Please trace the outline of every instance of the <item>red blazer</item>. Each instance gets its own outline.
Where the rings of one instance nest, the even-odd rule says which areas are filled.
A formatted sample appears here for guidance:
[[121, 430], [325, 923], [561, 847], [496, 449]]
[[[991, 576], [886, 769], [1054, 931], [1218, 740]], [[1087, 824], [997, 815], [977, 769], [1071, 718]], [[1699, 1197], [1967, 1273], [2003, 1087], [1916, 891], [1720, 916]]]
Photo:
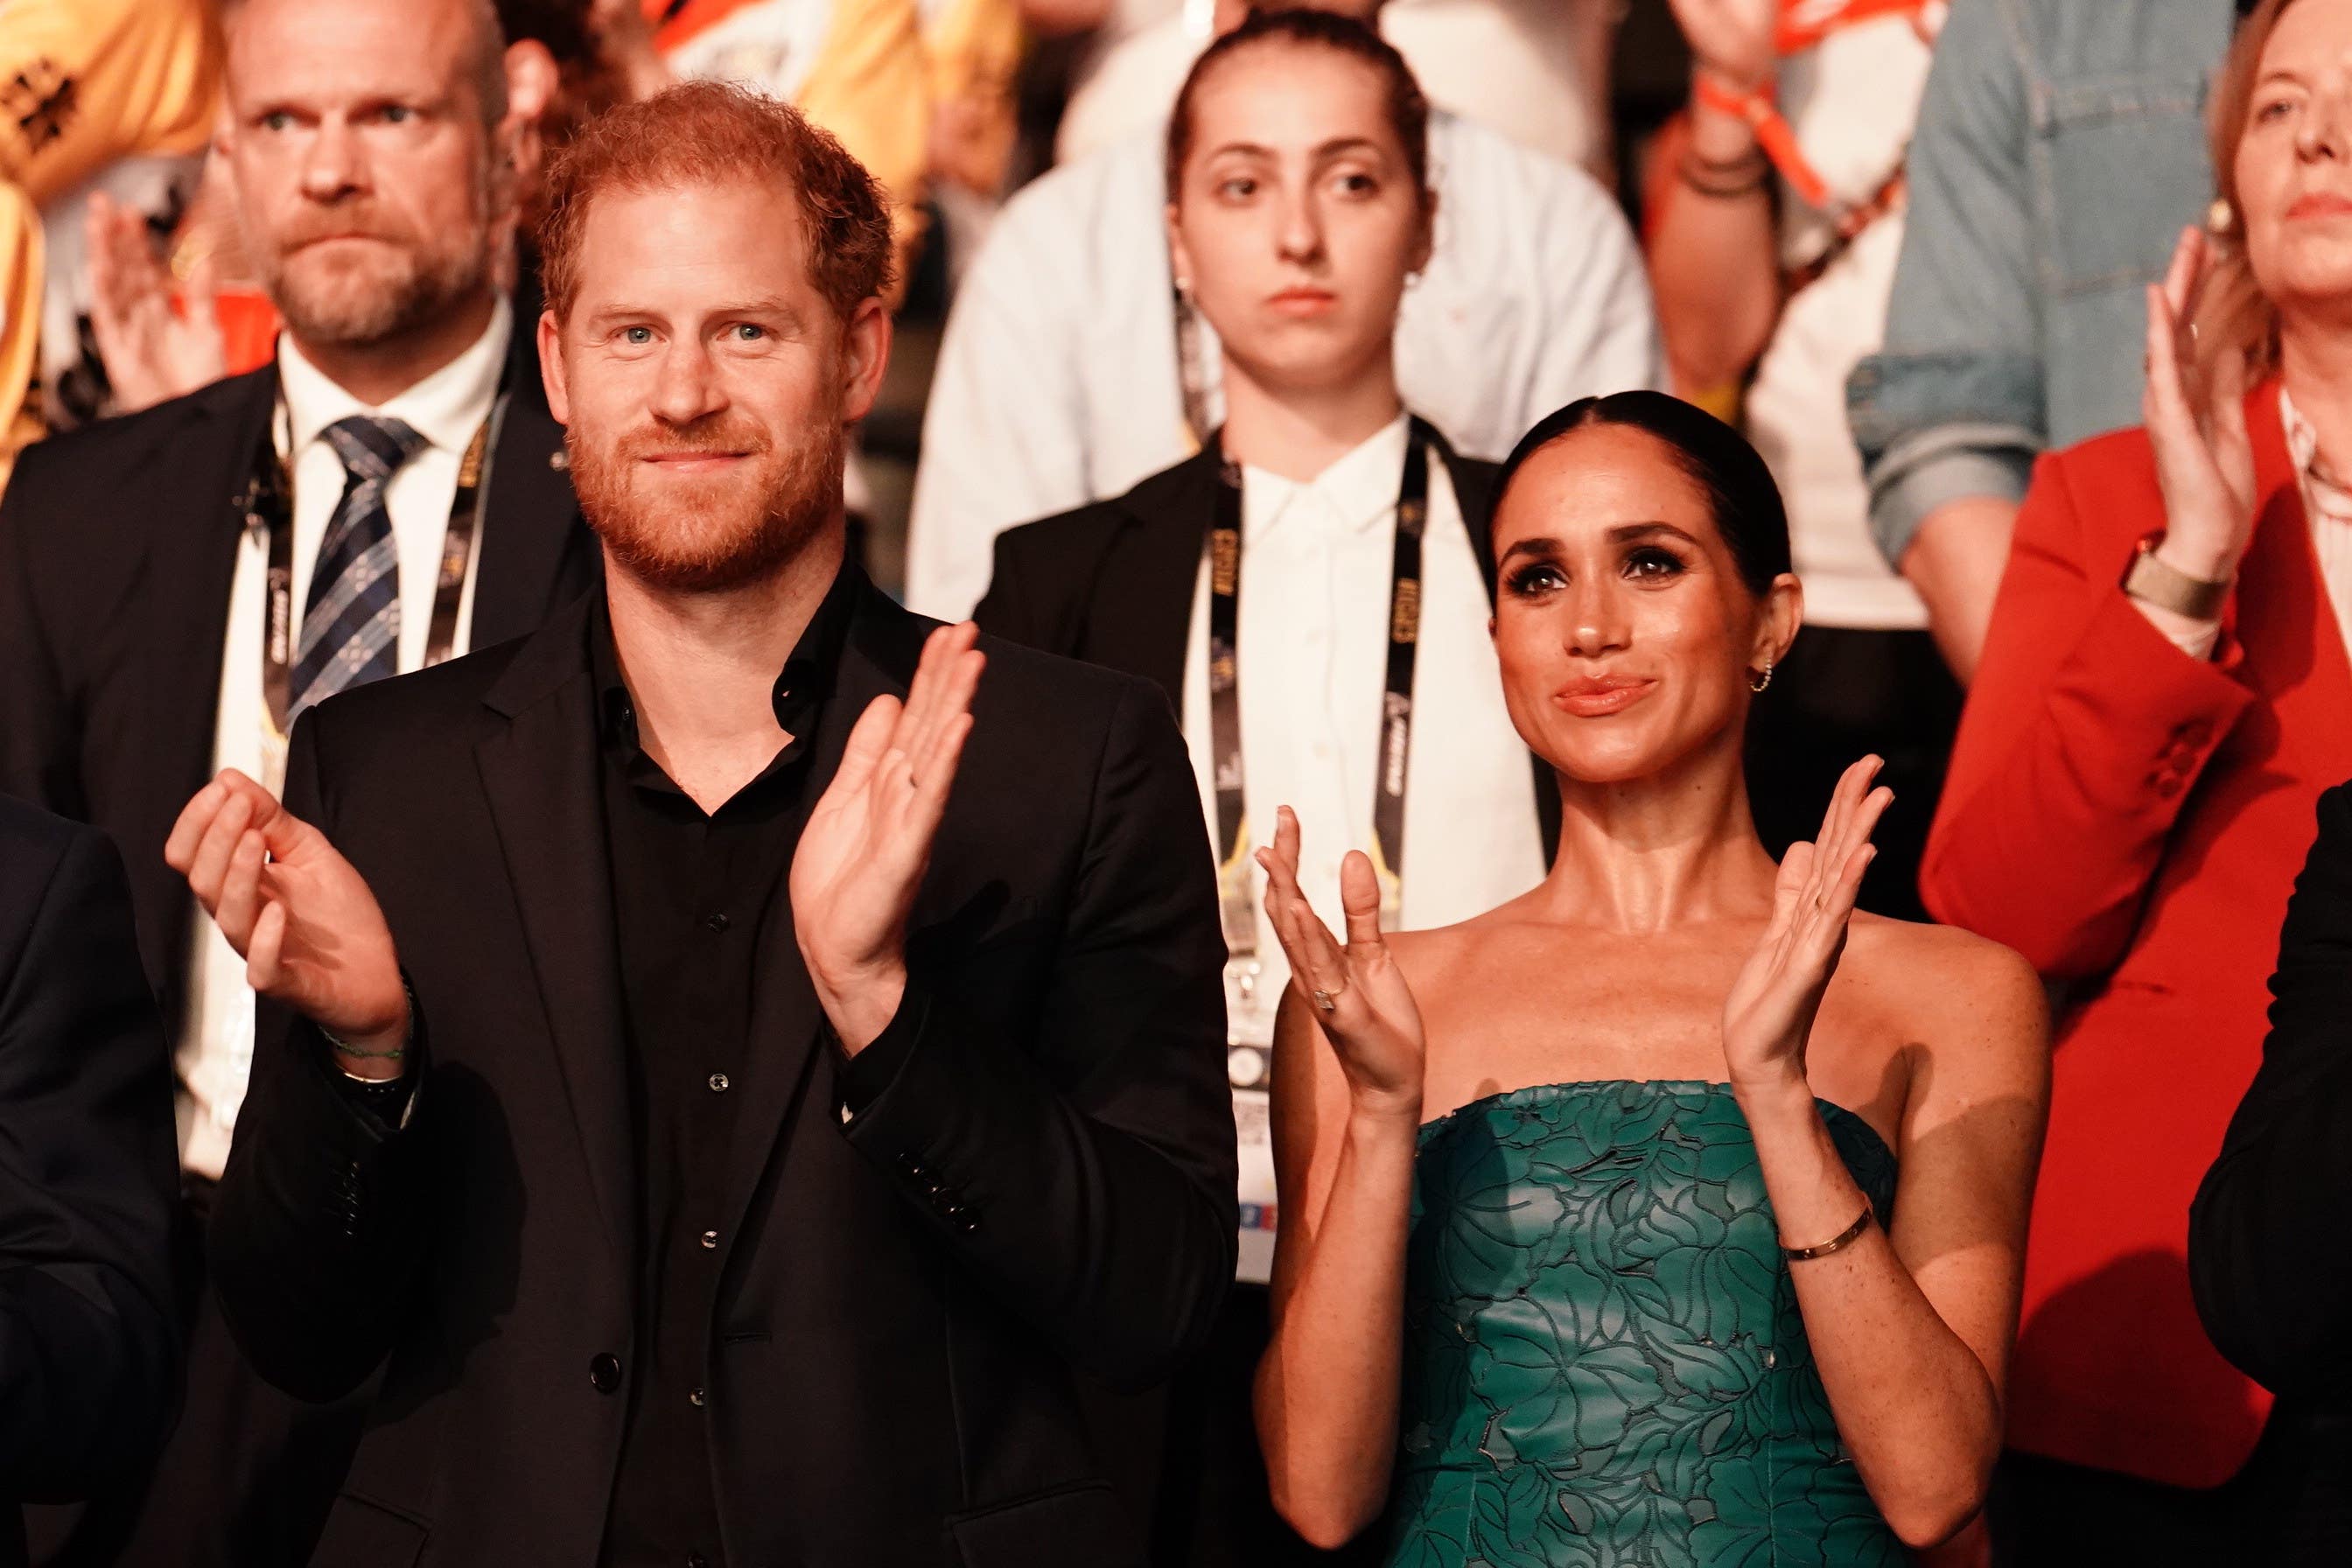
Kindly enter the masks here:
[[2272, 381], [2247, 399], [2256, 464], [2257, 526], [2212, 659], [2192, 660], [2154, 628], [2119, 590], [2137, 541], [2165, 522], [2151, 445], [2140, 429], [2099, 437], [2042, 460], [2025, 503], [1921, 873], [1924, 900], [1937, 918], [2012, 946], [2048, 978], [2063, 982], [2050, 1124], [2027, 1251], [2023, 1314], [2010, 1391], [2010, 1440], [2029, 1452], [2184, 1486], [2210, 1487], [2235, 1474], [2257, 1440], [2270, 1397], [2220, 1358], [2199, 1327], [2186, 1268], [2189, 1204], [2259, 1062], [2271, 973], [2289, 889], [2314, 835], [2317, 795], [2352, 775], [2352, 667], [2321, 580]]

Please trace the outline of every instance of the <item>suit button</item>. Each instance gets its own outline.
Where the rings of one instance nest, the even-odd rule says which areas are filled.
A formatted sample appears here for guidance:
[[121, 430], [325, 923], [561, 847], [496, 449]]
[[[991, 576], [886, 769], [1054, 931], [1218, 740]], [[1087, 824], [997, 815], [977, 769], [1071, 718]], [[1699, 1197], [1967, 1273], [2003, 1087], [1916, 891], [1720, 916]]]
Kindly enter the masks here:
[[707, 928], [714, 933], [724, 933], [730, 927], [731, 922], [730, 917], [721, 911], [709, 915], [704, 922]]
[[902, 1152], [894, 1162], [895, 1169], [903, 1176], [910, 1181], [921, 1181], [927, 1173], [919, 1159], [911, 1152]]
[[708, 1081], [709, 1089], [715, 1093], [724, 1093], [730, 1089], [730, 1080], [727, 1075], [722, 1072], [709, 1074]]
[[689, 1391], [688, 1396], [689, 1402], [693, 1406], [699, 1408], [705, 1406], [707, 1402], [705, 1390], [699, 1387], [695, 1387]]
[[685, 1559], [686, 1568], [709, 1568], [708, 1560], [700, 1552], [689, 1552]]
[[715, 1249], [719, 1242], [719, 1233], [715, 1230], [706, 1230], [699, 1236], [699, 1245], [706, 1249]]
[[2183, 781], [2178, 774], [2168, 773], [2156, 777], [2154, 786], [2160, 797], [2169, 799], [2180, 794], [2183, 787]]
[[942, 1217], [958, 1230], [966, 1234], [975, 1233], [981, 1227], [981, 1217], [978, 1210], [959, 1205], [950, 1205], [943, 1213]]
[[589, 1374], [592, 1384], [598, 1392], [608, 1394], [614, 1392], [621, 1381], [623, 1369], [619, 1359], [608, 1352], [593, 1356], [589, 1364]]
[[2212, 737], [2212, 727], [2209, 721], [2196, 720], [2182, 725], [2176, 732], [2179, 741], [2189, 748], [2200, 748], [2209, 742]]

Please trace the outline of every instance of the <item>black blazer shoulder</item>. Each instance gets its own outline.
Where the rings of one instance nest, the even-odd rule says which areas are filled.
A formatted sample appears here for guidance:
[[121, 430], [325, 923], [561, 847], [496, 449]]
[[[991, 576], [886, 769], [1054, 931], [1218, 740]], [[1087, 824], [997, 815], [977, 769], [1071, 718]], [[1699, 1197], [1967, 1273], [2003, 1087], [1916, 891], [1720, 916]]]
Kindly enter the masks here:
[[[1206, 447], [1185, 461], [1143, 479], [1125, 494], [1017, 527], [998, 536], [991, 587], [974, 616], [983, 630], [1056, 654], [1109, 666], [1150, 679], [1173, 703], [1181, 700], [1183, 661], [1197, 564], [1214, 515], [1218, 458]], [[1447, 472], [1491, 601], [1495, 574], [1489, 524], [1498, 466], [1456, 455], [1439, 437]]]

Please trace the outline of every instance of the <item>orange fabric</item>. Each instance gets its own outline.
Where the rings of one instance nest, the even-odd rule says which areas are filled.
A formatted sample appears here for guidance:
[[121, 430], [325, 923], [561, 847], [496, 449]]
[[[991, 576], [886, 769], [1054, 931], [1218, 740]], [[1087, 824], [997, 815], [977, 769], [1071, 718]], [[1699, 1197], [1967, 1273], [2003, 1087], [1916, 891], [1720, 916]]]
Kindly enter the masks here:
[[1889, 15], [1915, 16], [1926, 9], [1927, 0], [1784, 0], [1776, 28], [1775, 51], [1784, 57], [1809, 50], [1835, 31]]
[[641, 9], [647, 22], [656, 26], [656, 47], [665, 53], [746, 6], [764, 3], [764, 0], [689, 0], [665, 23], [664, 16], [669, 10], [669, 0], [640, 0]]
[[1922, 895], [1937, 917], [2013, 946], [2047, 975], [2074, 981], [2057, 1026], [2050, 1127], [2027, 1254], [2023, 1317], [2010, 1384], [2010, 1440], [2026, 1451], [2182, 1486], [2212, 1487], [2237, 1472], [2259, 1436], [2270, 1397], [2220, 1358], [2197, 1323], [2186, 1268], [2188, 1206], [2259, 1061], [2271, 972], [2289, 889], [2313, 837], [2317, 795], [2352, 774], [2352, 668], [2321, 582], [2272, 383], [2248, 398], [2261, 510], [2214, 659], [2193, 661], [2153, 627], [2117, 586], [2137, 541], [2164, 523], [2152, 450], [2142, 430], [2105, 436], [2042, 460], [2026, 500], [1922, 869]]

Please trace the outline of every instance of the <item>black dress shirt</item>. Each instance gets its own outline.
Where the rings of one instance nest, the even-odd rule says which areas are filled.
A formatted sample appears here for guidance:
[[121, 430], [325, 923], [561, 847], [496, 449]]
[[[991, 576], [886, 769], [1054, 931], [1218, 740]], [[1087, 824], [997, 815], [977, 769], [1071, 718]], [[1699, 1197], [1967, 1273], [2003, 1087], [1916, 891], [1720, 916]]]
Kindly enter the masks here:
[[830, 694], [860, 575], [845, 566], [774, 683], [772, 704], [786, 742], [760, 774], [708, 815], [645, 751], [602, 601], [590, 619], [590, 661], [597, 685], [604, 805], [625, 1005], [631, 1126], [642, 1178], [636, 1219], [640, 1279], [635, 1353], [638, 1364], [603, 1556], [609, 1568], [685, 1568], [722, 1563], [708, 1433], [713, 1308], [723, 1249], [724, 1165], [740, 1083], [761, 1067], [747, 1032], [760, 976], [753, 962], [768, 922], [791, 921], [787, 877], [802, 826], [814, 800], [807, 787], [810, 743]]

